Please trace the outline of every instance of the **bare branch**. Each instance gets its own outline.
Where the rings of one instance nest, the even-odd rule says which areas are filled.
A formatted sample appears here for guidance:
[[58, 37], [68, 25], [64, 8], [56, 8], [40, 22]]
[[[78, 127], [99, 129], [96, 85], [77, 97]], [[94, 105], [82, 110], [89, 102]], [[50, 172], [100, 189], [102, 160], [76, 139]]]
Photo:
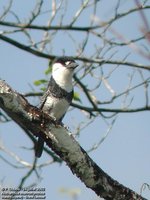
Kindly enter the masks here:
[[6, 8], [4, 8], [4, 10], [1, 16], [0, 17], [0, 21], [2, 21], [8, 13], [9, 12], [12, 5], [13, 0], [10, 0]]
[[81, 110], [83, 110], [90, 113], [95, 112], [99, 112], [99, 113], [103, 112], [114, 113], [130, 113], [137, 112], [148, 111], [150, 110], [150, 106], [147, 106], [135, 108], [130, 109], [128, 108], [119, 108], [121, 109], [115, 108], [114, 109], [108, 108], [100, 108], [94, 109], [91, 107], [86, 107], [78, 104], [72, 103], [71, 105], [76, 108], [77, 108]]
[[37, 51], [31, 48], [30, 47], [20, 43], [16, 41], [1, 34], [0, 35], [0, 39], [11, 44], [12, 45], [23, 50], [33, 54], [37, 56], [49, 59], [53, 59], [52, 60], [56, 58], [55, 56], [46, 54], [39, 51]]
[[[139, 68], [147, 70], [150, 70], [150, 66], [148, 65], [149, 66], [144, 66], [144, 65], [131, 62], [124, 61], [120, 61], [116, 60], [117, 61], [110, 60], [96, 59], [98, 58], [94, 59], [95, 58], [91, 59], [86, 57], [77, 57], [69, 56], [72, 58], [76, 60], [78, 60], [90, 63], [96, 63], [100, 65], [106, 64], [115, 65], [113, 64], [119, 65], [131, 67]], [[48, 59], [52, 59], [52, 60], [56, 58], [58, 56], [46, 54], [29, 47], [30, 46], [27, 46], [16, 41], [1, 34], [0, 35], [0, 39], [16, 47], [26, 51], [33, 54], [34, 55]]]
[[70, 26], [72, 26], [77, 20], [82, 12], [87, 6], [89, 2], [89, 0], [85, 0], [82, 4], [81, 6], [74, 16], [73, 20], [71, 21]]
[[100, 26], [84, 26], [86, 27], [82, 26], [83, 27], [77, 26], [64, 25], [58, 26], [47, 26], [31, 25], [20, 23], [22, 24], [12, 22], [8, 22], [0, 21], [0, 25], [10, 27], [12, 27], [24, 29], [24, 28], [28, 29], [41, 30], [45, 31], [56, 30], [76, 31], [87, 32], [87, 31], [95, 29], [100, 28]]

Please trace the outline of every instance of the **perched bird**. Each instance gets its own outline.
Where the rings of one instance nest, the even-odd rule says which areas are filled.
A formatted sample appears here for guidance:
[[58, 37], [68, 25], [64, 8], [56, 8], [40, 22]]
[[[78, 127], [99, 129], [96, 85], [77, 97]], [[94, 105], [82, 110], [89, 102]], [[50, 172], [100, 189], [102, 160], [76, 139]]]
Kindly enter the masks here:
[[[74, 70], [78, 65], [74, 60], [66, 57], [62, 57], [64, 58], [59, 58], [53, 63], [52, 68], [52, 74], [46, 90], [44, 94], [41, 99], [41, 101], [39, 107], [41, 109], [45, 112], [49, 114], [50, 116], [59, 122], [61, 122], [66, 112], [69, 107], [73, 97], [73, 88], [72, 79]], [[36, 157], [41, 157], [44, 145], [44, 140], [40, 137], [39, 136], [35, 150], [35, 153]]]

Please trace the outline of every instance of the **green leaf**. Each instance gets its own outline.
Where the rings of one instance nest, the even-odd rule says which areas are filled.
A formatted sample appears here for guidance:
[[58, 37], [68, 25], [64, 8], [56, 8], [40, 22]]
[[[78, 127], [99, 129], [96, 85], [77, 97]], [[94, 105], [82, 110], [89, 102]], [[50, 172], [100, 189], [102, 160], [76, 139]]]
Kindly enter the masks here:
[[47, 83], [47, 80], [43, 79], [38, 80], [34, 81], [34, 85], [39, 86], [39, 85]]
[[45, 92], [46, 88], [47, 87], [41, 87], [40, 90], [44, 92]]
[[75, 92], [74, 93], [73, 100], [76, 101], [81, 102], [79, 103], [83, 102], [81, 101], [79, 93]]
[[53, 60], [50, 60], [48, 64], [48, 68], [46, 69], [44, 73], [46, 74], [44, 75], [47, 75], [53, 72], [52, 71]]
[[44, 71], [45, 75], [51, 74], [52, 70], [52, 67], [48, 67], [45, 71], [45, 73]]

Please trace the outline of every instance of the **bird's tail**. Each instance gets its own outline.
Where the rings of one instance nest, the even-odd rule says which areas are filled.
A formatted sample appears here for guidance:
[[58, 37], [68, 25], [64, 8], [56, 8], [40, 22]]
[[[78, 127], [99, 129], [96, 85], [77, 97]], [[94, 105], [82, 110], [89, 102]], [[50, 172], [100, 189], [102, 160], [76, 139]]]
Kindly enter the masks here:
[[43, 151], [44, 145], [44, 140], [40, 137], [39, 137], [37, 142], [35, 146], [35, 156], [39, 158], [40, 157], [41, 157]]

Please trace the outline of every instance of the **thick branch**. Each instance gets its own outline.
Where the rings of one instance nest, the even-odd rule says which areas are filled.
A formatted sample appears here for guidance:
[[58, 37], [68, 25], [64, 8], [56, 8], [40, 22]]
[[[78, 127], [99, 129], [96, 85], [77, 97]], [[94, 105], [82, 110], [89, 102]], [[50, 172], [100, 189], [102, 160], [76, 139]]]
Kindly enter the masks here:
[[30, 105], [24, 97], [11, 89], [4, 81], [0, 80], [0, 107], [17, 123], [25, 127], [31, 131], [35, 136], [40, 135], [45, 141], [48, 146], [67, 163], [72, 172], [76, 174], [84, 183], [87, 187], [92, 189], [97, 195], [102, 197], [107, 200], [113, 200], [111, 199], [120, 200], [132, 200], [136, 199], [141, 200], [145, 199], [131, 190], [125, 187], [114, 180], [101, 169], [88, 155], [84, 150], [77, 142], [69, 132], [63, 127], [59, 125], [56, 126], [54, 121], [46, 114], [37, 108]]

